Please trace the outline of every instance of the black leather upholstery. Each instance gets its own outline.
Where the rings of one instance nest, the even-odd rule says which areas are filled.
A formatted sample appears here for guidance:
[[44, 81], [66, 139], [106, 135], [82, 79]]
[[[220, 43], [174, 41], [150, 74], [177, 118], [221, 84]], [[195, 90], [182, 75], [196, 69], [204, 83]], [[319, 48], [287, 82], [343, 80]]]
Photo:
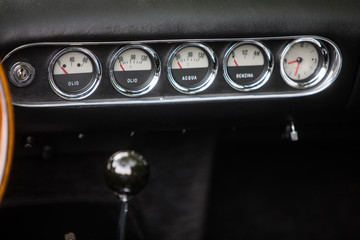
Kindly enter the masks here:
[[0, 48], [13, 47], [23, 43], [43, 41], [88, 41], [145, 39], [190, 38], [223, 37], [270, 36], [309, 34], [315, 34], [327, 37], [335, 35], [339, 37], [358, 37], [360, 33], [360, 1], [349, 1], [277, 0], [273, 1], [263, 0], [254, 1], [250, 0], [235, 1], [231, 0], [202, 0], [198, 1], [188, 0], [183, 1], [173, 0], [122, 0], [54, 1], [42, 0], [38, 1], [20, 0], [0, 1]]

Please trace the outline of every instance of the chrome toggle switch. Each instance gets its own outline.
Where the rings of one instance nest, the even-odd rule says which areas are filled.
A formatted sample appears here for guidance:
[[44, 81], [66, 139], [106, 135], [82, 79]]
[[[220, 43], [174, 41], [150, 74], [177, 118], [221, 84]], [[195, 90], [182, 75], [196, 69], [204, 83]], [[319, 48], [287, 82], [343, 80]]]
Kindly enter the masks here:
[[295, 130], [295, 125], [293, 121], [292, 121], [287, 125], [286, 126], [285, 130], [283, 134], [283, 138], [291, 141], [294, 142], [298, 141], [299, 139], [298, 133], [296, 129]]
[[299, 137], [298, 139], [298, 133], [295, 128], [294, 122], [291, 122], [290, 129], [290, 134], [289, 132], [290, 140], [293, 141], [298, 141]]

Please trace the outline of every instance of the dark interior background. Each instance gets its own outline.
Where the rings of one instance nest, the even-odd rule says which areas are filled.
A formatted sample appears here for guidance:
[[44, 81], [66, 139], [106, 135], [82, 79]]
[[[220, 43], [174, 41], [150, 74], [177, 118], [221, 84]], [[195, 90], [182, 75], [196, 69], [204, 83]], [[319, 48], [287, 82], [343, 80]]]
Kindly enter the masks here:
[[[119, 208], [117, 200], [106, 188], [103, 178], [105, 162], [113, 152], [124, 149], [133, 149], [143, 154], [150, 164], [151, 176], [146, 188], [130, 202], [128, 237], [132, 239], [305, 239], [339, 239], [359, 237], [360, 211], [358, 205], [360, 193], [358, 166], [360, 88], [358, 79], [360, 24], [360, 1], [297, 1], [293, 0], [257, 1], [178, 1], [116, 0], [94, 1], [32, 1], [12, 0], [0, 2], [0, 54], [2, 58], [11, 50], [23, 44], [38, 42], [77, 41], [114, 41], [160, 39], [191, 39], [317, 35], [331, 39], [339, 46], [344, 58], [342, 71], [337, 82], [325, 91], [313, 96], [282, 100], [262, 100], [183, 104], [90, 107], [42, 108], [43, 109], [15, 107], [16, 129], [16, 145], [10, 184], [0, 212], [0, 234], [3, 239], [62, 239], [66, 232], [75, 232], [79, 239], [114, 239]], [[289, 142], [283, 135], [285, 127], [293, 120], [299, 135], [299, 142]], [[34, 139], [29, 150], [23, 146], [30, 135]]]

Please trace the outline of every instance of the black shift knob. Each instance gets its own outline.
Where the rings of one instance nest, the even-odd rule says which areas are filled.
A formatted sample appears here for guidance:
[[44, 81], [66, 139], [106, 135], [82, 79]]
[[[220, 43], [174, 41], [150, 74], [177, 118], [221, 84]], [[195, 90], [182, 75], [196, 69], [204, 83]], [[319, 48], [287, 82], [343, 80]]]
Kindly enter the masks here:
[[149, 176], [149, 168], [147, 162], [143, 157], [143, 156], [133, 151], [120, 151], [113, 154], [108, 160], [105, 173], [105, 179], [108, 186], [122, 201], [127, 201], [128, 197], [137, 193], [143, 188], [147, 181]]

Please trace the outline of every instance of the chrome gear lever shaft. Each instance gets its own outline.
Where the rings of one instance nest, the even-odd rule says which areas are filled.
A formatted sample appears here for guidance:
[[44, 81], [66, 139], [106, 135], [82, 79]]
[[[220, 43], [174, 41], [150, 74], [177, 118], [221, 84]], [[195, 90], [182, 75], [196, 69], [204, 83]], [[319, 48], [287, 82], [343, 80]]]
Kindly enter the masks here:
[[149, 175], [149, 168], [147, 162], [143, 157], [143, 156], [133, 151], [120, 151], [115, 153], [108, 159], [105, 173], [105, 177], [106, 183], [109, 189], [120, 199], [121, 205], [118, 228], [117, 240], [125, 240], [125, 236], [126, 220], [128, 209], [128, 202], [131, 197], [132, 196], [140, 191], [144, 187], [147, 182]]

